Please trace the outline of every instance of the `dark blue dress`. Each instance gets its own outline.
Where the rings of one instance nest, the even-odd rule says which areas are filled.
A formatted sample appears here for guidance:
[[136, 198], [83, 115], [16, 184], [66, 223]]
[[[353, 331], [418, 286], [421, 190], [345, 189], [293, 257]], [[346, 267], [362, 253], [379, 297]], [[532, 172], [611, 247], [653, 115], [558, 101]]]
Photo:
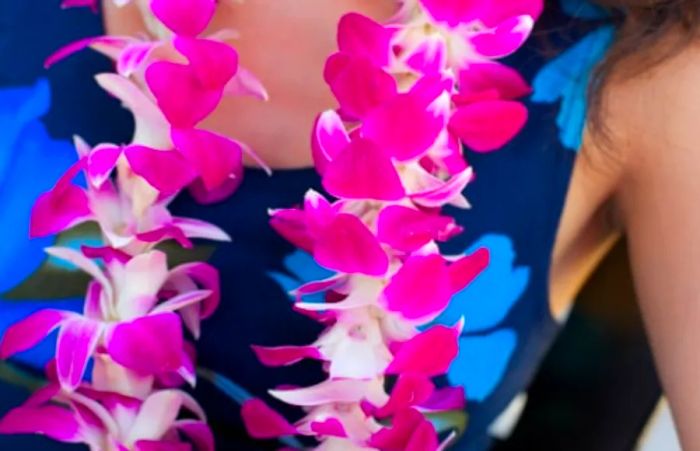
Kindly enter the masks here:
[[[467, 320], [458, 356], [444, 381], [466, 387], [469, 420], [467, 430], [455, 450], [483, 450], [508, 420], [500, 415], [509, 407], [507, 416], [514, 416], [528, 384], [560, 327], [551, 314], [548, 301], [548, 277], [551, 253], [585, 117], [585, 91], [589, 73], [612, 39], [612, 27], [597, 27], [605, 19], [601, 11], [577, 0], [565, 0], [545, 13], [537, 36], [508, 62], [533, 83], [534, 94], [527, 102], [531, 115], [525, 130], [507, 147], [492, 154], [466, 154], [479, 178], [466, 189], [473, 208], [467, 211], [450, 211], [467, 230], [444, 247], [454, 255], [482, 246], [490, 248], [492, 261], [487, 271], [457, 297], [439, 321], [451, 323], [463, 315]], [[132, 126], [129, 114], [97, 87], [91, 76], [111, 69], [108, 61], [87, 51], [45, 72], [42, 60], [59, 46], [79, 38], [101, 33], [100, 18], [84, 10], [61, 11], [47, 0], [28, 0], [21, 2], [0, 2], [0, 257], [0, 330], [31, 311], [48, 306], [79, 309], [85, 280], [73, 271], [43, 257], [42, 249], [56, 239], [27, 240], [29, 211], [34, 198], [50, 187], [75, 158], [69, 139], [76, 133], [91, 142], [128, 142]], [[310, 187], [320, 190], [320, 181], [313, 169], [278, 171], [271, 177], [256, 169], [246, 171], [244, 184], [230, 200], [203, 208], [184, 195], [173, 204], [174, 213], [200, 218], [221, 226], [234, 238], [234, 242], [200, 249], [221, 272], [223, 301], [215, 316], [203, 324], [203, 336], [198, 344], [200, 365], [230, 379], [238, 396], [264, 396], [267, 389], [282, 384], [308, 384], [322, 380], [319, 366], [309, 362], [287, 369], [270, 369], [258, 364], [249, 345], [303, 344], [313, 341], [320, 331], [318, 324], [292, 311], [287, 290], [328, 273], [308, 256], [289, 245], [269, 228], [267, 209], [297, 205]], [[239, 407], [209, 381], [201, 380], [196, 390], [216, 431], [218, 449], [233, 450], [275, 449], [279, 444], [249, 441], [240, 423]], [[0, 449], [73, 449], [34, 437], [0, 437]], [[6, 368], [0, 371], [0, 413], [20, 403], [27, 394], [8, 381]], [[554, 58], [550, 58], [541, 37], [561, 28], [576, 28], [569, 43], [555, 36], [555, 46], [574, 44]], [[38, 349], [21, 355], [13, 363], [36, 369], [51, 353], [53, 336]], [[58, 238], [61, 245], [74, 245], [86, 237], [65, 234]]]

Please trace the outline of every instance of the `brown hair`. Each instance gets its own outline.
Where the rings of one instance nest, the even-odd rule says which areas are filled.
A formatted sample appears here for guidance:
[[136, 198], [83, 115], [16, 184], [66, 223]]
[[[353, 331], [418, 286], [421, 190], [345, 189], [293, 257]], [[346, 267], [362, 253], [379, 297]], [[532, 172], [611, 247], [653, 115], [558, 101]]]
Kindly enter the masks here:
[[700, 0], [596, 0], [597, 3], [611, 10], [620, 21], [615, 42], [595, 72], [589, 90], [589, 124], [594, 134], [606, 135], [601, 109], [603, 93], [607, 83], [622, 61], [631, 62], [631, 71], [618, 74], [622, 77], [631, 77], [663, 61], [687, 45], [694, 39], [700, 28]]

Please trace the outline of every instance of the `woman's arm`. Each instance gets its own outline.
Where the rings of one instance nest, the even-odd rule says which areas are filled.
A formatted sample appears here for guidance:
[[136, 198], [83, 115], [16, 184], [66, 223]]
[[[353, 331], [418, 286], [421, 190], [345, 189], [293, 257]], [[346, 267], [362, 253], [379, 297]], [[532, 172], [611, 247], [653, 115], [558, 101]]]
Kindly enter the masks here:
[[700, 48], [688, 48], [648, 72], [623, 82], [613, 82], [608, 88], [606, 117], [612, 134], [611, 146], [597, 151], [613, 153], [613, 157], [623, 159], [625, 171], [616, 199], [629, 241], [636, 288], [663, 385], [669, 399], [684, 449], [700, 451], [700, 429], [696, 426], [700, 415], [700, 119]]

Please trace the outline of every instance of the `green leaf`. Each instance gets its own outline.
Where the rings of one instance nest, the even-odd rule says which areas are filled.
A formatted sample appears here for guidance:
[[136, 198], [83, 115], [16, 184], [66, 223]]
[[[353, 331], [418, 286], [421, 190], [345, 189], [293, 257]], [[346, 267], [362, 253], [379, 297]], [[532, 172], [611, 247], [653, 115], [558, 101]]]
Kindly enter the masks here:
[[[12, 301], [31, 300], [53, 300], [70, 298], [83, 297], [87, 288], [90, 278], [87, 274], [51, 257], [47, 257], [36, 271], [14, 288], [2, 295], [3, 299]], [[64, 232], [58, 236], [54, 245], [79, 249], [82, 245], [95, 246], [103, 245], [99, 227], [94, 223], [86, 223]], [[208, 260], [215, 248], [212, 244], [199, 245], [189, 250], [183, 248], [173, 241], [158, 244], [157, 248], [168, 255], [169, 266], [173, 267], [183, 263]]]
[[462, 435], [465, 431], [468, 423], [468, 414], [461, 410], [453, 410], [451, 411], [429, 413], [425, 415], [432, 423], [438, 433], [450, 432], [455, 431], [458, 437]]

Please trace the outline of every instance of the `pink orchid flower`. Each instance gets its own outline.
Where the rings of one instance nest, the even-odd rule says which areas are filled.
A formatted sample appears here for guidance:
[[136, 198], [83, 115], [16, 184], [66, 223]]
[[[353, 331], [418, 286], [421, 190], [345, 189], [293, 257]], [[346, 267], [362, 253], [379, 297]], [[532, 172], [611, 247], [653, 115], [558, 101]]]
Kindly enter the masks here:
[[[186, 351], [182, 330], [183, 321], [197, 337], [199, 331], [199, 321], [211, 315], [216, 308], [220, 297], [216, 270], [205, 263], [186, 264], [168, 271], [165, 254], [159, 251], [153, 251], [133, 257], [111, 249], [99, 250], [109, 272], [105, 273], [97, 264], [82, 253], [66, 248], [48, 248], [47, 253], [71, 263], [85, 271], [95, 279], [89, 286], [83, 314], [50, 309], [40, 311], [9, 327], [0, 343], [0, 358], [6, 358], [35, 346], [55, 329], [59, 330], [56, 351], [58, 380], [64, 389], [72, 390], [80, 385], [89, 359], [96, 353], [101, 354], [101, 359], [108, 357], [117, 365], [101, 362], [97, 363], [105, 380], [110, 378], [110, 369], [119, 370], [120, 365], [141, 378], [171, 372], [177, 372], [186, 380], [193, 381], [193, 365]], [[95, 382], [104, 386], [107, 382], [100, 381]]]
[[[34, 433], [44, 435], [60, 442], [85, 444], [93, 451], [154, 451], [159, 450], [182, 451], [214, 451], [213, 435], [206, 424], [206, 417], [197, 402], [184, 392], [176, 390], [165, 390], [157, 391], [142, 399], [135, 398], [115, 393], [99, 391], [85, 385], [72, 392], [61, 391], [57, 384], [52, 384], [34, 393], [22, 406], [13, 409], [0, 420], [0, 434], [21, 434]], [[195, 415], [192, 419], [179, 418], [183, 410]]]
[[[160, 241], [173, 238], [186, 247], [191, 247], [190, 238], [202, 238], [223, 241], [230, 239], [226, 233], [212, 225], [198, 220], [171, 216], [166, 207], [175, 193], [194, 178], [194, 173], [180, 153], [169, 151], [163, 151], [135, 145], [123, 147], [112, 145], [101, 145], [91, 149], [78, 141], [80, 160], [65, 173], [52, 190], [40, 196], [33, 208], [30, 233], [32, 237], [44, 236], [61, 232], [87, 221], [95, 221], [99, 224], [105, 238], [111, 246], [134, 253], [151, 248]], [[84, 189], [72, 184], [71, 180], [82, 170], [88, 182], [88, 188]], [[118, 174], [115, 181], [110, 177], [116, 167]]]

